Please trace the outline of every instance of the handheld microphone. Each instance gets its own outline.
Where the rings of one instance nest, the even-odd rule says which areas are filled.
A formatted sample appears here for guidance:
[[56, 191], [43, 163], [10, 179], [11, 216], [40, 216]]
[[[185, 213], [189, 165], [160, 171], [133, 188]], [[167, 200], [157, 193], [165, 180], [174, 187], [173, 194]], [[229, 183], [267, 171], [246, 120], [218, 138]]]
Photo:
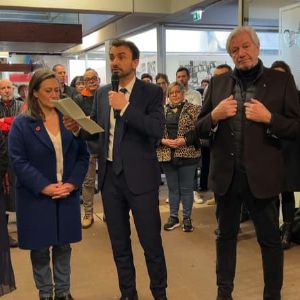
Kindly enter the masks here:
[[[119, 88], [119, 75], [117, 73], [113, 73], [111, 77], [111, 81], [112, 91], [118, 92]], [[120, 110], [115, 110], [114, 108], [114, 115], [115, 119], [120, 113]]]

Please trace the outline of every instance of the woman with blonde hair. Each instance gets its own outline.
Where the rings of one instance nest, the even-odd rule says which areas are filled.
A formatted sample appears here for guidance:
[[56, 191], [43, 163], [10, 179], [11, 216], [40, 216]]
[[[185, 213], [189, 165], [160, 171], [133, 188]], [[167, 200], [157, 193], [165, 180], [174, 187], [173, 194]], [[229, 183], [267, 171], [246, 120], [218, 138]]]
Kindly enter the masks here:
[[184, 232], [192, 232], [194, 229], [191, 218], [193, 203], [193, 181], [195, 172], [200, 155], [200, 142], [195, 133], [195, 123], [200, 111], [200, 106], [192, 104], [186, 101], [184, 95], [184, 86], [179, 83], [175, 82], [169, 85], [167, 92], [169, 102], [166, 106], [165, 111], [166, 121], [164, 137], [157, 149], [157, 155], [166, 177], [169, 195], [170, 216], [167, 222], [164, 226], [165, 230], [170, 231], [180, 226], [178, 214], [180, 202], [181, 200], [183, 207], [183, 223], [182, 228]]

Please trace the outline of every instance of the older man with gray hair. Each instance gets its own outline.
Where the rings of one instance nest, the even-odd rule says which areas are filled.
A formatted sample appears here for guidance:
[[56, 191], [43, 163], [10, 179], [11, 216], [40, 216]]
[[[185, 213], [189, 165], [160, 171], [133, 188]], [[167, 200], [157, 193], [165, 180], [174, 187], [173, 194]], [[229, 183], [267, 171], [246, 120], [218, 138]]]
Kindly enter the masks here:
[[241, 204], [245, 202], [250, 212], [255, 228], [262, 255], [264, 278], [263, 300], [281, 300], [281, 290], [283, 279], [283, 252], [281, 246], [277, 202], [279, 194], [282, 190], [284, 167], [279, 138], [296, 139], [300, 134], [300, 110], [296, 86], [291, 74], [274, 71], [264, 67], [262, 61], [258, 58], [260, 49], [260, 43], [256, 33], [251, 27], [241, 26], [233, 30], [227, 39], [227, 50], [235, 65], [235, 70], [212, 78], [205, 98], [204, 105], [198, 119], [197, 131], [200, 138], [211, 138], [211, 163], [209, 184], [214, 192], [217, 205], [216, 213], [219, 229], [216, 242], [217, 262], [217, 281], [218, 291], [217, 300], [232, 300], [236, 262], [236, 250], [237, 236], [239, 228]]

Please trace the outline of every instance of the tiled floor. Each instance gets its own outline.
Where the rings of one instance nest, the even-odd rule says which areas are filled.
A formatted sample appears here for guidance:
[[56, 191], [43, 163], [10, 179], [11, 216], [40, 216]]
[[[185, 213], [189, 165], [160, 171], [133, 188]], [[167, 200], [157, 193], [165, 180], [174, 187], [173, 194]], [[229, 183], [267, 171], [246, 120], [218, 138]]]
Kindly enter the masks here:
[[[169, 284], [168, 295], [168, 300], [214, 300], [216, 295], [215, 278], [215, 252], [214, 241], [215, 237], [213, 232], [216, 226], [214, 215], [214, 206], [209, 206], [205, 204], [194, 206], [193, 219], [195, 229], [194, 233], [184, 233], [179, 227], [171, 232], [162, 232], [168, 270], [168, 280]], [[91, 228], [83, 231], [83, 242], [73, 245], [72, 262], [72, 294], [76, 300], [114, 300], [119, 299], [119, 293], [115, 269], [105, 223], [101, 219], [101, 206], [98, 194], [95, 203], [95, 223]], [[238, 248], [238, 262], [234, 296], [234, 300], [262, 300], [262, 275], [260, 254], [251, 222], [247, 222], [242, 225], [242, 232], [239, 237]], [[17, 285], [17, 291], [3, 297], [3, 300], [33, 300], [39, 298], [33, 282], [28, 251], [12, 249], [12, 257]], [[299, 282], [300, 274], [300, 247], [295, 246], [285, 253], [285, 277], [282, 295], [282, 300], [300, 300], [300, 286]], [[152, 299], [148, 286], [149, 282], [143, 254], [137, 239], [136, 232], [132, 229], [132, 237], [137, 273], [137, 287], [140, 300], [148, 300]], [[161, 188], [160, 204], [162, 221], [165, 222], [168, 217], [168, 206], [165, 202], [166, 194], [166, 186]], [[9, 229], [14, 235], [15, 225], [10, 223]], [[205, 199], [211, 198], [212, 194], [206, 194]]]

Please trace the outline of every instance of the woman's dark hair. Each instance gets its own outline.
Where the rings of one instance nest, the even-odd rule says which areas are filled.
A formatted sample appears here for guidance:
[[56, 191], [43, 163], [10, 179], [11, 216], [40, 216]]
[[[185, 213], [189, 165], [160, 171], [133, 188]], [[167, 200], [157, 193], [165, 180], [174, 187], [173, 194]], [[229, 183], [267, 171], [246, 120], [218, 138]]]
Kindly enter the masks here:
[[271, 66], [271, 69], [281, 68], [286, 72], [290, 74], [291, 74], [291, 70], [289, 66], [286, 62], [279, 60], [275, 61], [274, 61]]
[[38, 69], [33, 75], [29, 83], [28, 91], [27, 104], [27, 108], [25, 112], [24, 113], [28, 116], [35, 119], [43, 118], [44, 116], [39, 103], [34, 95], [34, 91], [38, 91], [40, 88], [42, 82], [48, 79], [52, 79], [52, 78], [57, 80], [56, 74], [52, 71], [48, 69]]
[[75, 76], [72, 80], [70, 84], [70, 86], [73, 86], [71, 87], [76, 88], [76, 83], [79, 82], [84, 82], [84, 77], [82, 76]]

